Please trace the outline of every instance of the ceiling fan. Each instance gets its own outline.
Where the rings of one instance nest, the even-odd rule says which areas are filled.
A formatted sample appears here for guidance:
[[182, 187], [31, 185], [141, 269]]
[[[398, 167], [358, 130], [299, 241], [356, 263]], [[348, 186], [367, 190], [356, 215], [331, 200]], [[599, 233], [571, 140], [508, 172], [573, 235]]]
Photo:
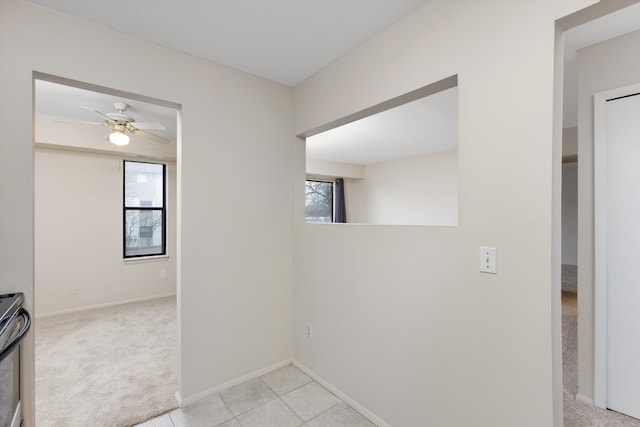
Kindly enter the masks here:
[[160, 123], [150, 123], [136, 122], [134, 118], [124, 113], [129, 108], [128, 104], [121, 102], [113, 102], [116, 113], [103, 113], [91, 107], [81, 106], [83, 108], [92, 111], [101, 116], [105, 121], [101, 123], [91, 122], [66, 122], [66, 123], [99, 125], [109, 127], [110, 131], [108, 138], [111, 143], [119, 146], [123, 146], [129, 143], [130, 138], [127, 132], [133, 135], [138, 134], [142, 134], [151, 138], [156, 142], [166, 144], [171, 141], [167, 138], [163, 137], [147, 131], [150, 130], [166, 130], [167, 128]]

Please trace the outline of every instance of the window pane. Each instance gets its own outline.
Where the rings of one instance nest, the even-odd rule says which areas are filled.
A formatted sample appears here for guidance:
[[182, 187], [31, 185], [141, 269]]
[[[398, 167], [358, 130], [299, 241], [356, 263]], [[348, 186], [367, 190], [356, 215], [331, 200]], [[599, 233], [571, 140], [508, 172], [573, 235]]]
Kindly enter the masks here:
[[305, 216], [306, 222], [324, 222], [331, 223], [333, 220], [333, 182], [311, 181], [306, 181], [305, 208]]
[[133, 162], [125, 162], [125, 189], [124, 187], [125, 195], [125, 207], [163, 207], [164, 181], [164, 166], [161, 164], [157, 164]]
[[158, 255], [164, 253], [163, 242], [163, 214], [161, 210], [137, 210], [127, 210], [125, 214], [125, 256]]

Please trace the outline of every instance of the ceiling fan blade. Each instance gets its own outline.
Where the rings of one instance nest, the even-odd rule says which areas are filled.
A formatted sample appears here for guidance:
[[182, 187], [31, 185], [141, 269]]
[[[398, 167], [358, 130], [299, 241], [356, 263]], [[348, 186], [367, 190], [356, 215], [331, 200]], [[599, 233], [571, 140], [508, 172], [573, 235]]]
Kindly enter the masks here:
[[105, 114], [95, 109], [88, 107], [84, 106], [80, 106], [80, 107], [94, 112], [101, 116], [107, 120], [111, 122], [114, 120]]
[[103, 122], [99, 122], [79, 121], [71, 121], [57, 120], [53, 120], [54, 123], [71, 124], [90, 125], [109, 126], [105, 123]]
[[160, 123], [146, 122], [133, 122], [136, 128], [142, 130], [161, 130], [163, 131], [167, 130], [166, 126]]
[[131, 133], [136, 134], [143, 134], [141, 135], [147, 136], [155, 140], [155, 142], [156, 142], [164, 144], [168, 144], [170, 141], [169, 139], [140, 129], [135, 128], [135, 130]]

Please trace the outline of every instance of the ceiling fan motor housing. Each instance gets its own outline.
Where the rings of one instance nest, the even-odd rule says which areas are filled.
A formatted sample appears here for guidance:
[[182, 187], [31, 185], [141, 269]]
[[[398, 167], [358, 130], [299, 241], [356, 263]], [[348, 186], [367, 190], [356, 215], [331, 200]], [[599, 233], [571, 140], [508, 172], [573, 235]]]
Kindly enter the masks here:
[[119, 102], [114, 102], [114, 107], [119, 112], [115, 113], [106, 113], [106, 115], [113, 120], [116, 121], [135, 122], [135, 119], [123, 113], [128, 109], [129, 105], [125, 103]]

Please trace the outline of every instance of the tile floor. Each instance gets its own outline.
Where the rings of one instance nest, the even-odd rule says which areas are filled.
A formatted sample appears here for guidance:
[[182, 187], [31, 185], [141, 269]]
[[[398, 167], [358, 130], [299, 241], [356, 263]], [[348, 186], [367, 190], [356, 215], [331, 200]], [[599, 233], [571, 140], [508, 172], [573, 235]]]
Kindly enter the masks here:
[[261, 377], [235, 386], [186, 407], [178, 409], [138, 425], [137, 427], [292, 427], [298, 426], [317, 427], [375, 427], [375, 425], [291, 364]]

